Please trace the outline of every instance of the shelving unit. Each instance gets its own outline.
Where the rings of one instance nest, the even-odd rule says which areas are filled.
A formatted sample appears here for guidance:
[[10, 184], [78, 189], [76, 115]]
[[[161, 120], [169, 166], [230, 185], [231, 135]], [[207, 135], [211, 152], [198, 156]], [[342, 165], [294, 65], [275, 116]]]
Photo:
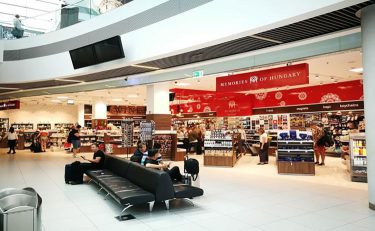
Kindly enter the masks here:
[[62, 129], [65, 132], [69, 131], [70, 129], [74, 124], [72, 123], [55, 123], [54, 125], [54, 129], [57, 130], [61, 131]]
[[46, 130], [51, 130], [52, 128], [51, 124], [49, 123], [38, 123], [37, 125], [37, 129], [41, 130], [45, 129]]
[[177, 149], [177, 134], [159, 134], [159, 133], [154, 135], [154, 146], [156, 142], [157, 143], [162, 147], [158, 150], [161, 154], [163, 159], [170, 160], [175, 160], [176, 153]]
[[122, 132], [122, 143], [123, 147], [129, 147], [133, 146], [133, 142], [134, 126], [134, 121], [131, 119], [126, 119], [121, 121], [120, 125]]
[[6, 133], [9, 129], [9, 118], [0, 118], [0, 134], [2, 133]]
[[350, 135], [350, 170], [351, 180], [355, 182], [367, 182], [367, 160], [366, 143], [365, 134], [363, 133], [360, 133], [356, 134]]
[[92, 144], [97, 142], [98, 138], [96, 135], [85, 135], [81, 134], [80, 136], [81, 146], [80, 151], [83, 152], [91, 152], [91, 146]]
[[315, 175], [314, 152], [313, 148], [314, 144], [312, 140], [285, 140], [279, 139], [278, 142], [277, 158], [278, 174], [294, 174]]
[[14, 123], [10, 125], [13, 127], [14, 127], [14, 129], [18, 131], [19, 130], [32, 130], [34, 129], [34, 125], [31, 123]]
[[221, 130], [216, 130], [211, 133], [210, 137], [205, 137], [204, 144], [204, 151], [205, 149], [204, 158], [204, 166], [220, 166], [233, 167], [236, 163], [240, 156], [237, 151], [238, 143], [240, 135], [236, 133], [231, 136], [225, 135], [225, 131]]

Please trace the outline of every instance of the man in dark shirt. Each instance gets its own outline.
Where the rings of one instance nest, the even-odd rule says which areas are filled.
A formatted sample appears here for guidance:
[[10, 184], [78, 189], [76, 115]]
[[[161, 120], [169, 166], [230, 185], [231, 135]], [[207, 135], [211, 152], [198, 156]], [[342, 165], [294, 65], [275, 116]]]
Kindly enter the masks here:
[[134, 156], [131, 156], [130, 160], [134, 162], [141, 163], [142, 159], [146, 154], [147, 157], [147, 147], [145, 143], [140, 142], [139, 144], [138, 142], [137, 148], [133, 155]]
[[163, 170], [167, 172], [173, 181], [176, 181], [181, 182], [182, 180], [182, 176], [180, 172], [179, 167], [176, 166], [170, 169], [169, 170], [170, 164], [170, 163], [167, 164], [163, 162], [158, 162], [157, 160], [159, 155], [159, 151], [156, 149], [152, 149], [148, 151], [148, 156], [144, 163], [145, 167], [150, 168], [161, 170]]
[[93, 159], [88, 159], [84, 156], [81, 156], [83, 160], [85, 160], [89, 162], [90, 163], [81, 163], [80, 165], [82, 169], [83, 173], [84, 172], [88, 170], [98, 169], [102, 169], [104, 166], [105, 155], [102, 150], [99, 149], [97, 144], [92, 144], [91, 146], [91, 150], [94, 152]]

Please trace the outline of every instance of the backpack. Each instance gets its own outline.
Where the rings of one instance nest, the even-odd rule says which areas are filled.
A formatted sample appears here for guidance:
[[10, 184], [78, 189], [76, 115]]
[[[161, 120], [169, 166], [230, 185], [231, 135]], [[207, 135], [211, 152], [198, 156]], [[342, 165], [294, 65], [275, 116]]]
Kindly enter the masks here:
[[332, 136], [330, 132], [324, 129], [324, 135], [317, 141], [317, 145], [320, 146], [330, 147], [334, 145], [334, 141]]
[[67, 143], [72, 143], [72, 134], [73, 136], [72, 132], [74, 132], [72, 131], [70, 132], [69, 132], [67, 140]]
[[193, 180], [195, 181], [197, 179], [199, 172], [199, 164], [198, 160], [194, 159], [185, 159], [184, 162], [184, 172], [189, 174], [191, 175]]

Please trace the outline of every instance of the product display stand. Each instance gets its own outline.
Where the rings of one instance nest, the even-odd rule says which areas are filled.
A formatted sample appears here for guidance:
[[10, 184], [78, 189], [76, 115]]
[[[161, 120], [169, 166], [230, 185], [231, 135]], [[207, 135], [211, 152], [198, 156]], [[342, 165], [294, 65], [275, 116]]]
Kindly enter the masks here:
[[205, 152], [204, 157], [204, 166], [219, 166], [234, 167], [237, 161], [240, 157], [238, 153], [238, 142], [241, 135], [236, 133], [231, 136], [230, 135], [226, 135], [224, 130], [216, 130], [211, 133], [210, 137], [205, 137], [204, 144], [204, 148]]
[[367, 182], [367, 160], [366, 143], [365, 134], [363, 133], [357, 133], [359, 134], [354, 134], [350, 135], [350, 170], [351, 180], [355, 182]]
[[171, 131], [169, 134], [166, 132], [162, 131], [160, 132], [156, 131], [154, 137], [154, 146], [156, 142], [157, 143], [162, 147], [158, 151], [162, 154], [162, 158], [167, 160], [180, 161], [184, 159], [178, 158], [177, 158], [176, 154], [177, 150], [177, 136], [176, 132]]
[[151, 120], [149, 121], [142, 121], [140, 124], [140, 141], [146, 143], [149, 148], [152, 148], [153, 146], [153, 140], [155, 133], [155, 122]]
[[[311, 139], [311, 135], [308, 135], [307, 132], [301, 135], [297, 139], [297, 131], [283, 131], [279, 133], [278, 147], [277, 154], [277, 158], [278, 174], [296, 174], [311, 175], [315, 175], [314, 152], [313, 148], [314, 144]], [[303, 139], [299, 138], [303, 136]]]
[[133, 146], [133, 142], [134, 124], [134, 120], [132, 119], [124, 119], [126, 120], [122, 120], [120, 125], [122, 130], [122, 147], [126, 149], [127, 158], [129, 158], [129, 153], [131, 153], [131, 152], [130, 148]]

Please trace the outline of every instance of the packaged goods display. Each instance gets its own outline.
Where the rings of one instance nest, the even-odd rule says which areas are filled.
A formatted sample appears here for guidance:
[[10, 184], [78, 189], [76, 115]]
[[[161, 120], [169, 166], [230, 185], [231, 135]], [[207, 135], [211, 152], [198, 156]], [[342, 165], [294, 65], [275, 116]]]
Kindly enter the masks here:
[[122, 139], [122, 143], [123, 147], [129, 147], [133, 146], [134, 121], [131, 119], [126, 119], [121, 121]]
[[152, 140], [155, 133], [155, 122], [153, 121], [142, 121], [140, 124], [140, 138], [142, 142], [146, 142]]
[[[172, 159], [172, 154], [174, 149], [175, 149], [173, 139], [173, 134], [156, 134], [158, 135], [154, 135], [154, 147], [156, 143], [157, 144], [158, 144], [160, 148], [159, 149], [160, 154], [162, 154], [163, 159]], [[174, 136], [176, 136], [175, 134]]]
[[51, 130], [52, 128], [51, 124], [49, 123], [38, 123], [37, 125], [37, 129], [41, 130], [45, 129], [46, 130]]
[[12, 128], [13, 126], [15, 130], [33, 130], [34, 128], [34, 124], [30, 123], [15, 123], [11, 124]]
[[350, 137], [350, 160], [351, 158], [350, 169], [351, 177], [352, 181], [361, 182], [367, 182], [367, 158], [366, 143], [365, 134], [363, 133], [359, 133], [355, 134], [351, 134]]
[[312, 132], [293, 130], [288, 131], [279, 131], [278, 136], [277, 162], [279, 174], [315, 174], [314, 153], [314, 143], [312, 139]]
[[9, 118], [0, 118], [0, 133], [7, 132], [9, 129]]

